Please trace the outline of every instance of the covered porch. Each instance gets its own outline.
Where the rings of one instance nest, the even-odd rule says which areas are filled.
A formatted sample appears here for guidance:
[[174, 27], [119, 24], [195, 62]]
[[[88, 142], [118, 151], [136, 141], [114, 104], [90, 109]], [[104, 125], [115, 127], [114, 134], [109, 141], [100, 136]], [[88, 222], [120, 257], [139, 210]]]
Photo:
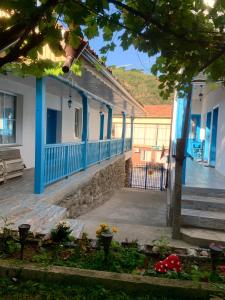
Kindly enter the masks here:
[[205, 163], [198, 162], [190, 158], [187, 158], [186, 167], [185, 186], [189, 187], [193, 187], [209, 189], [214, 189], [225, 190], [225, 176], [224, 176], [218, 172], [215, 168], [210, 167]]
[[[35, 194], [43, 193], [46, 186], [65, 178], [75, 173], [88, 168], [103, 161], [107, 160], [131, 150], [132, 146], [133, 126], [133, 120], [134, 110], [132, 106], [117, 95], [111, 94], [111, 101], [107, 99], [109, 94], [104, 98], [89, 91], [71, 81], [66, 80], [65, 78], [58, 77], [56, 78], [44, 78], [36, 79], [36, 93], [35, 144], [35, 161], [34, 184], [34, 190]], [[75, 142], [63, 142], [63, 138], [60, 143], [48, 143], [46, 128], [46, 100], [47, 90], [54, 90], [54, 88], [64, 92], [68, 88], [79, 96], [81, 100], [81, 107], [80, 138], [78, 137]], [[112, 139], [112, 121], [113, 115], [122, 115], [123, 123], [121, 138], [117, 139]], [[127, 117], [131, 118], [130, 124], [130, 134], [126, 135]], [[95, 116], [91, 116], [90, 110], [93, 103], [96, 103]], [[95, 133], [95, 139], [91, 138], [93, 130]], [[62, 133], [65, 130], [61, 124]], [[64, 121], [66, 118], [66, 113], [64, 113]]]

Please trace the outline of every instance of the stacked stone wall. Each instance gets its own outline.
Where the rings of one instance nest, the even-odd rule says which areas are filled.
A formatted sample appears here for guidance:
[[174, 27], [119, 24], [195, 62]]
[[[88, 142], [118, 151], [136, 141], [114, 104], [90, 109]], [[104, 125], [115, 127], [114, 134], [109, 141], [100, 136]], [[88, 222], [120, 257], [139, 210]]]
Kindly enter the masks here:
[[123, 188], [124, 186], [126, 176], [125, 171], [125, 161], [124, 157], [115, 161], [109, 165], [97, 172], [95, 174], [92, 178], [81, 184], [72, 194], [68, 195], [58, 202], [57, 204], [64, 207], [68, 208], [68, 213], [70, 218], [76, 217], [83, 214], [100, 205], [110, 198], [110, 197], [114, 191]]

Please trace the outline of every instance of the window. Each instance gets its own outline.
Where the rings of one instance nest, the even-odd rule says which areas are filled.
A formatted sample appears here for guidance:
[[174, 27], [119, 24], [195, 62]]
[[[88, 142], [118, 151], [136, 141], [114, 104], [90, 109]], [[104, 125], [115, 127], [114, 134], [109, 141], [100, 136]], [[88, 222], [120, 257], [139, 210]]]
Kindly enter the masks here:
[[151, 161], [151, 151], [147, 150], [141, 150], [140, 157], [141, 155], [141, 160], [144, 161]]
[[135, 147], [134, 148], [134, 153], [140, 153], [140, 149]]
[[12, 144], [16, 143], [16, 96], [11, 95], [3, 92], [0, 92], [0, 144]]
[[82, 116], [82, 110], [79, 108], [75, 108], [75, 116], [74, 131], [75, 138], [81, 138], [81, 132]]

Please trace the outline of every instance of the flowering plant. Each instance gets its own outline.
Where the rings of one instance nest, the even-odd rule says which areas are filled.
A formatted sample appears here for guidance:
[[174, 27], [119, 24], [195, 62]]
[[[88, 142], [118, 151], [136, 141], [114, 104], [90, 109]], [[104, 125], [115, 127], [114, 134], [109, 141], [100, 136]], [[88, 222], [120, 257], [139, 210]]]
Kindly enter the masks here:
[[68, 222], [64, 221], [60, 221], [56, 226], [56, 227], [51, 230], [51, 238], [53, 242], [59, 242], [57, 243], [69, 241], [69, 237], [72, 231]]
[[109, 228], [111, 227], [107, 224], [100, 224], [99, 228], [96, 231], [96, 236], [97, 238], [101, 238], [102, 233], [109, 234], [113, 234], [118, 232], [118, 229], [115, 227]]
[[165, 259], [165, 260], [157, 262], [155, 265], [155, 271], [157, 271], [159, 273], [167, 273], [167, 271], [173, 271], [178, 272], [176, 273], [182, 272], [182, 268], [180, 260], [178, 256], [174, 254], [170, 255]]

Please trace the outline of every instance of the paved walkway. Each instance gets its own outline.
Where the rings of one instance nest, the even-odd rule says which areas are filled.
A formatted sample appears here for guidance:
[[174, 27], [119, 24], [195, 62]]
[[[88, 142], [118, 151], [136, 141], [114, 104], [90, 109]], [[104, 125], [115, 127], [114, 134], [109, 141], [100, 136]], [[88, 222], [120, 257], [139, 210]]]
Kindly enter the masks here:
[[225, 176], [224, 176], [218, 172], [215, 168], [208, 167], [193, 160], [189, 158], [187, 159], [186, 176], [186, 186], [213, 189], [220, 189], [225, 190]]
[[137, 239], [139, 242], [151, 244], [153, 240], [161, 238], [162, 236], [166, 236], [170, 241], [171, 245], [183, 247], [190, 246], [182, 241], [176, 241], [171, 239], [171, 229], [166, 226], [166, 192], [132, 189], [124, 189], [115, 193], [110, 200], [106, 202], [101, 206], [84, 215], [83, 215], [78, 218], [84, 225], [84, 230], [88, 233], [91, 238], [95, 238], [95, 232], [100, 223], [106, 223], [110, 225], [118, 227], [119, 232], [116, 234], [115, 239], [119, 241], [123, 241], [127, 239], [130, 241]]

